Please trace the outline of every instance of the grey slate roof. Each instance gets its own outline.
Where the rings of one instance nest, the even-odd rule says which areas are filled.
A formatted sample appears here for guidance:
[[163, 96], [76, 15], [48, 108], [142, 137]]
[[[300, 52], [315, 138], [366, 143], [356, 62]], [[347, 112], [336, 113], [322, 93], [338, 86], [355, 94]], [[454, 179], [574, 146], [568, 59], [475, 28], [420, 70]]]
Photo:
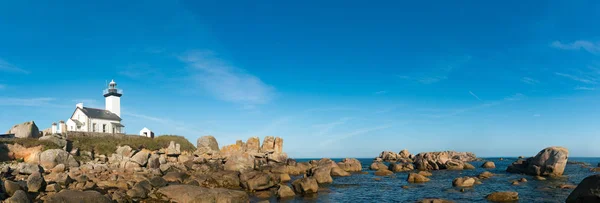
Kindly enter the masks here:
[[117, 121], [121, 121], [122, 119], [117, 115], [107, 110], [84, 107], [80, 109], [82, 110], [82, 112], [90, 118], [100, 119]]

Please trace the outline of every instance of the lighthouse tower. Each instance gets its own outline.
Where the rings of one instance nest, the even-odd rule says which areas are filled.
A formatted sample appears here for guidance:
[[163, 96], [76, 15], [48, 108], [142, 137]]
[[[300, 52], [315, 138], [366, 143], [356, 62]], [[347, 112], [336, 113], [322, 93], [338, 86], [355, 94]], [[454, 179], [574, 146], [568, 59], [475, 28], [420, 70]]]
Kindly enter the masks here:
[[116, 84], [113, 79], [109, 84], [108, 89], [104, 90], [105, 104], [105, 109], [119, 116], [120, 117], [121, 116], [120, 111], [120, 98], [122, 95], [122, 90], [116, 88], [117, 84]]

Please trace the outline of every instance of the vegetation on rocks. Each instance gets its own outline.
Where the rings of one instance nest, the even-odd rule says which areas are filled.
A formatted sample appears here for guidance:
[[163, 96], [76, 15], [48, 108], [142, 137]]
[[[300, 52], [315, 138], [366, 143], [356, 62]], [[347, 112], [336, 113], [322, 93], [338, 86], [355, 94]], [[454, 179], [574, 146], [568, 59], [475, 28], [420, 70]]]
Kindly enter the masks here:
[[163, 135], [153, 138], [155, 139], [134, 135], [122, 135], [120, 136], [114, 136], [109, 139], [105, 137], [89, 136], [69, 136], [68, 139], [72, 141], [73, 147], [83, 151], [93, 151], [97, 154], [110, 154], [114, 152], [118, 146], [122, 146], [126, 145], [138, 149], [144, 148], [150, 150], [157, 150], [168, 147], [171, 141], [173, 141], [181, 145], [181, 150], [191, 152], [196, 150], [195, 146], [182, 136], [172, 135]]
[[[0, 138], [0, 144], [19, 144], [26, 148], [39, 146], [43, 146], [43, 150], [52, 149], [57, 149], [61, 147], [51, 141], [41, 140], [40, 140], [36, 138]], [[1, 148], [0, 148], [1, 151], [3, 149]]]

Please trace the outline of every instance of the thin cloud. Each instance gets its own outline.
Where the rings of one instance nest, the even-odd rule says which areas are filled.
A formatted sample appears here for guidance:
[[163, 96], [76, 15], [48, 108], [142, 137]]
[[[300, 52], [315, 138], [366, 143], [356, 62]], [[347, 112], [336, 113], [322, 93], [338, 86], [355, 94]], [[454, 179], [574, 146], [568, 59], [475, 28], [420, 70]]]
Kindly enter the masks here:
[[322, 135], [325, 135], [329, 133], [336, 127], [344, 124], [353, 119], [354, 118], [349, 117], [346, 117], [342, 118], [337, 121], [329, 123], [313, 125], [313, 127], [321, 129], [316, 133], [315, 134], [320, 136]]
[[431, 77], [426, 77], [418, 79], [416, 80], [419, 82], [423, 84], [431, 84], [439, 82], [443, 80], [447, 79], [447, 76], [433, 76]]
[[589, 79], [576, 76], [564, 73], [559, 72], [555, 72], [556, 75], [563, 77], [569, 78], [569, 79], [584, 83], [591, 84], [596, 84], [596, 81], [593, 79]]
[[478, 96], [471, 91], [469, 91], [469, 95], [470, 94], [477, 99], [477, 100], [482, 101]]
[[388, 93], [388, 91], [384, 90], [380, 91], [374, 92], [374, 94], [379, 95]]
[[139, 63], [135, 64], [131, 64], [121, 68], [122, 70], [118, 72], [118, 74], [127, 77], [134, 79], [146, 79], [157, 80], [161, 77], [162, 73], [156, 68], [144, 63]]
[[431, 114], [433, 113], [420, 114], [423, 116], [434, 118], [441, 118], [455, 116], [463, 113], [475, 111], [492, 107], [500, 105], [507, 102], [518, 101], [523, 99], [527, 97], [526, 96], [520, 93], [516, 93], [516, 94], [506, 97], [502, 100], [498, 101], [489, 102], [477, 105], [470, 107], [458, 109], [451, 109], [447, 110], [439, 109], [420, 109], [420, 111], [438, 112], [442, 112], [443, 113]]
[[538, 114], [534, 114], [533, 117], [540, 117], [542, 115]]
[[559, 41], [555, 41], [551, 43], [551, 47], [564, 50], [584, 50], [590, 53], [595, 54], [600, 54], [600, 43], [595, 43], [588, 41], [582, 40], [578, 40], [571, 43], [563, 43]]
[[56, 100], [55, 98], [50, 98], [45, 97], [41, 98], [4, 98], [0, 99], [0, 105], [7, 106], [54, 106], [54, 104], [50, 103]]
[[529, 77], [524, 77], [520, 80], [524, 83], [532, 85], [535, 85], [540, 83], [539, 80], [534, 79]]
[[0, 89], [5, 89], [6, 87], [6, 85], [2, 84], [0, 84]]
[[99, 104], [98, 100], [92, 99], [76, 99], [72, 100], [72, 102], [78, 103], [82, 103], [85, 105], [83, 106], [96, 107], [100, 107]]
[[592, 87], [590, 87], [578, 86], [573, 89], [575, 90], [582, 90], [593, 91], [596, 89]]
[[444, 80], [448, 79], [448, 75], [453, 71], [460, 68], [465, 64], [469, 62], [473, 57], [469, 55], [467, 55], [444, 61], [440, 62], [437, 67], [428, 70], [424, 72], [418, 73], [418, 75], [409, 76], [405, 75], [396, 75], [399, 79], [413, 81], [423, 84], [432, 84], [440, 82]]
[[343, 135], [337, 136], [332, 138], [328, 140], [326, 140], [320, 143], [321, 146], [325, 146], [330, 144], [335, 143], [348, 138], [367, 133], [375, 131], [377, 131], [393, 127], [393, 125], [389, 124], [385, 125], [383, 125], [367, 128], [358, 129]]
[[263, 104], [269, 102], [273, 97], [275, 93], [275, 88], [266, 84], [259, 78], [239, 68], [232, 65], [226, 61], [218, 57], [213, 53], [209, 51], [190, 51], [178, 58], [190, 67], [193, 80], [197, 82], [204, 90], [221, 100], [235, 103], [246, 104]]
[[29, 74], [30, 72], [28, 71], [15, 66], [14, 65], [7, 62], [1, 59], [0, 60], [0, 71], [5, 72], [20, 73], [25, 74]]
[[170, 128], [192, 134], [194, 134], [201, 132], [197, 130], [186, 125], [181, 122], [175, 121], [162, 117], [158, 117], [147, 115], [134, 113], [132, 112], [124, 111], [123, 115], [140, 119], [142, 119], [155, 122], [167, 127]]

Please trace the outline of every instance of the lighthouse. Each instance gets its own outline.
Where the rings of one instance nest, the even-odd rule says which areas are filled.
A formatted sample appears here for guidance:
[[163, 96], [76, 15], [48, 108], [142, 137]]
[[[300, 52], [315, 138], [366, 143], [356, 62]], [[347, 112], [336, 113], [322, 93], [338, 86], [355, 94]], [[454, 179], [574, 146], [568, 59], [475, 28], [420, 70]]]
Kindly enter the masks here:
[[107, 110], [115, 114], [120, 117], [121, 116], [120, 111], [120, 98], [122, 95], [122, 90], [118, 89], [117, 90], [117, 85], [115, 81], [113, 80], [112, 79], [108, 86], [108, 87], [109, 88], [104, 91], [105, 103], [105, 110]]

